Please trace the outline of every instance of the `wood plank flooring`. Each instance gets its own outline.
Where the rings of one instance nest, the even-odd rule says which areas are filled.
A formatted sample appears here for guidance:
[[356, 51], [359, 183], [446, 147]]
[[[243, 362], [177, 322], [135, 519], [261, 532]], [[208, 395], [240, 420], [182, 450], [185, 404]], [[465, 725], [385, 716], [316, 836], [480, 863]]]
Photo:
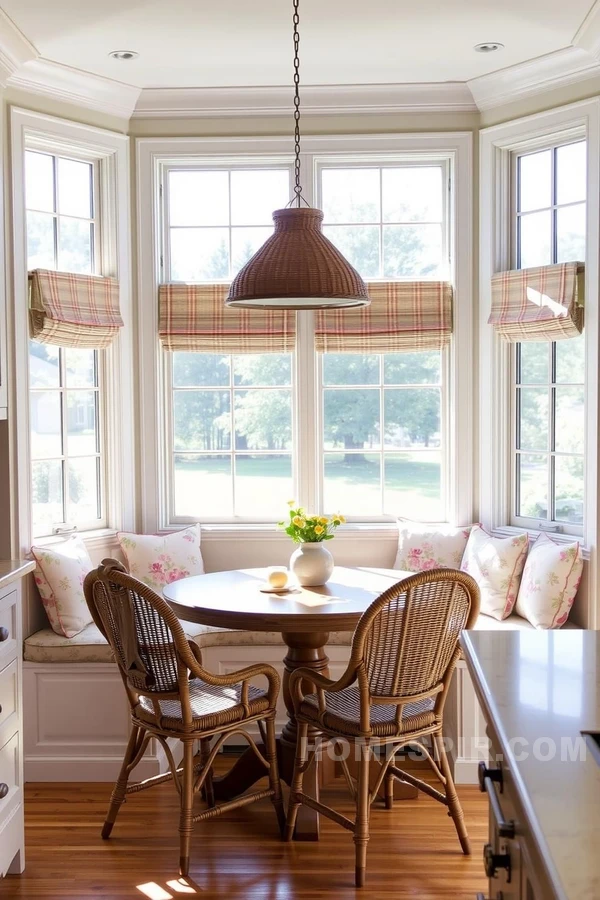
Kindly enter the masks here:
[[[171, 783], [130, 797], [122, 808], [110, 841], [101, 841], [100, 832], [111, 789], [109, 784], [30, 784], [26, 786], [26, 874], [0, 881], [0, 900], [168, 900], [228, 898], [255, 898], [259, 900], [348, 900], [354, 898], [398, 900], [475, 900], [476, 891], [487, 891], [482, 862], [482, 847], [487, 835], [487, 803], [476, 787], [459, 788], [474, 855], [463, 857], [452, 823], [442, 806], [423, 794], [417, 800], [397, 801], [391, 812], [376, 804], [372, 810], [366, 888], [354, 889], [354, 846], [349, 833], [322, 817], [321, 842], [284, 844], [280, 840], [269, 800], [194, 827], [191, 876], [185, 883], [178, 879], [177, 795]], [[346, 815], [352, 810], [342, 779], [326, 789], [325, 796]]]

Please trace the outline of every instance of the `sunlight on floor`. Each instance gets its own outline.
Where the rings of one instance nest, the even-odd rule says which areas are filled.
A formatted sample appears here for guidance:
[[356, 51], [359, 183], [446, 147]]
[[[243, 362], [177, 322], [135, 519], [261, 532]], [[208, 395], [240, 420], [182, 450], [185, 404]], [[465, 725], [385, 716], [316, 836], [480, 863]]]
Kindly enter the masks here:
[[[174, 895], [163, 888], [157, 882], [148, 882], [148, 883], [137, 885], [137, 890], [146, 896], [150, 900], [173, 900]], [[177, 894], [196, 894], [200, 892], [191, 884], [189, 879], [180, 878], [167, 881], [166, 885], [169, 889]]]

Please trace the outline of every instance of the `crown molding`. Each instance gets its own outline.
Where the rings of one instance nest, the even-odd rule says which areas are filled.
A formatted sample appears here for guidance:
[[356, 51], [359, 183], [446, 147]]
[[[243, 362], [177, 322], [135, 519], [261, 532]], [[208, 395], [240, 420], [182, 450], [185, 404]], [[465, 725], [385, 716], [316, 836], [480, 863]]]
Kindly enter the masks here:
[[596, 60], [600, 61], [600, 0], [595, 1], [577, 32], [573, 40], [573, 44], [591, 54]]
[[10, 76], [23, 65], [37, 56], [37, 50], [22, 33], [4, 11], [0, 8], [0, 86], [5, 87]]
[[466, 82], [479, 111], [506, 104], [521, 98], [582, 81], [600, 75], [600, 61], [596, 59], [588, 52], [580, 47], [571, 46], [532, 60], [476, 78]]
[[[302, 113], [309, 115], [390, 114], [421, 111], [428, 112], [478, 112], [466, 83], [449, 82], [447, 83], [302, 86]], [[293, 109], [291, 88], [287, 86], [264, 87], [186, 88], [154, 88], [142, 90], [132, 116], [138, 118], [174, 118], [268, 116], [288, 115]]]
[[132, 114], [140, 94], [140, 89], [136, 87], [46, 60], [40, 57], [26, 62], [6, 80], [8, 86], [49, 97], [55, 100], [73, 104], [128, 120]]

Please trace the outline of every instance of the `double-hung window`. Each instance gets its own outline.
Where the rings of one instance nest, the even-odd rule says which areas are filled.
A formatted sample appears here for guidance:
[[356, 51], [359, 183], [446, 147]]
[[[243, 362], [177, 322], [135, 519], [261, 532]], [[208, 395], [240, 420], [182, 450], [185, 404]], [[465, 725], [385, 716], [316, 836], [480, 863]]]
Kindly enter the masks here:
[[[512, 520], [514, 524], [578, 533], [582, 530], [584, 505], [585, 337], [581, 336], [557, 342], [523, 342], [513, 347], [512, 434]], [[575, 140], [524, 153], [515, 153], [513, 158], [514, 234], [513, 248], [515, 269], [570, 261], [585, 261], [586, 239], [586, 140]]]
[[[82, 530], [102, 527], [106, 521], [104, 490], [104, 469], [105, 461], [102, 406], [103, 352], [89, 349], [66, 348], [30, 341], [29, 359], [32, 498], [32, 530], [35, 537], [73, 528]], [[28, 270], [39, 268], [86, 274], [100, 273], [99, 172], [96, 162], [67, 153], [57, 153], [37, 148], [25, 150], [27, 265]]]

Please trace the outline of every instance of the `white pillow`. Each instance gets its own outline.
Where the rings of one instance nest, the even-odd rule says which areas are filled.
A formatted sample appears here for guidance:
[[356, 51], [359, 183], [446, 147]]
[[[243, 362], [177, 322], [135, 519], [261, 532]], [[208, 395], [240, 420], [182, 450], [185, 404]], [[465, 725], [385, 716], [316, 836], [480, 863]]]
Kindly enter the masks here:
[[70, 638], [80, 633], [92, 620], [83, 591], [83, 584], [86, 574], [94, 568], [82, 538], [76, 535], [56, 545], [32, 547], [32, 553], [36, 561], [34, 576], [45, 610], [52, 628], [57, 634]]
[[529, 538], [527, 532], [505, 538], [495, 538], [490, 535], [480, 526], [475, 526], [472, 530], [467, 544], [461, 568], [475, 579], [480, 589], [481, 597], [480, 612], [501, 621], [510, 615], [514, 607], [518, 593], [520, 581], [527, 554]]
[[548, 535], [540, 534], [530, 550], [525, 566], [516, 605], [516, 612], [536, 627], [544, 629], [560, 628], [566, 621], [575, 598], [583, 570], [583, 556], [579, 543], [563, 544], [555, 543]]
[[119, 533], [117, 536], [130, 573], [160, 594], [165, 585], [191, 575], [204, 574], [204, 569], [200, 546], [201, 533], [199, 523], [180, 531], [164, 535], [141, 535], [130, 533]]
[[470, 533], [473, 526], [457, 527], [446, 525], [433, 525], [403, 520], [398, 520], [399, 540], [397, 556], [393, 568], [413, 572], [420, 572], [439, 567], [450, 568], [459, 568], [461, 563]]

